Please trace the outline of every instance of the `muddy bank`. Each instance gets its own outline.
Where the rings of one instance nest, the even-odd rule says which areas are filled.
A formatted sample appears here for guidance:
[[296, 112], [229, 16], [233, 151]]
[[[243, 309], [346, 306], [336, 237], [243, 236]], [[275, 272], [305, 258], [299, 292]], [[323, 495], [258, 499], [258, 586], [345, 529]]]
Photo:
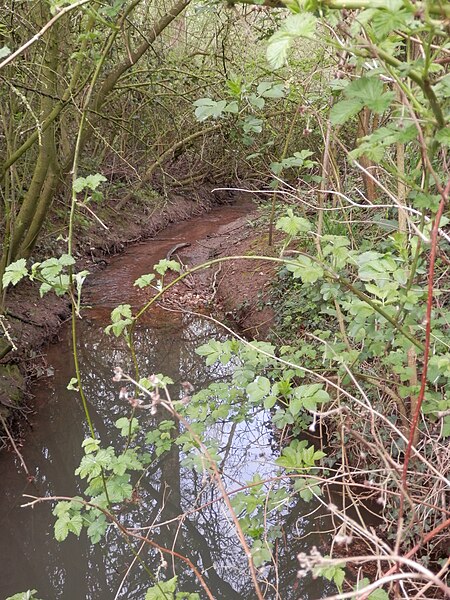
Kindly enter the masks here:
[[[23, 280], [18, 286], [8, 290], [2, 334], [0, 338], [0, 409], [2, 415], [7, 416], [23, 394], [31, 380], [47, 374], [44, 346], [56, 340], [62, 323], [70, 317], [70, 303], [67, 298], [60, 298], [51, 293], [40, 299], [38, 285]], [[102, 220], [108, 228], [107, 231], [96, 222], [86, 229], [79, 228], [74, 249], [78, 269], [86, 269], [92, 273], [104, 269], [113, 256], [121, 252], [132, 243], [151, 238], [172, 224], [182, 222], [212, 210], [216, 206], [232, 204], [236, 200], [234, 196], [226, 192], [213, 193], [206, 187], [192, 194], [192, 198], [177, 195], [163, 205], [148, 207], [144, 210], [142, 205], [127, 205], [120, 215], [114, 210], [114, 200], [102, 216]], [[53, 255], [58, 256], [66, 251], [66, 242], [60, 239], [48, 244], [45, 237], [30, 262], [43, 260]], [[56, 233], [49, 232], [48, 237], [55, 237]]]
[[[210, 193], [197, 202], [178, 197], [158, 212], [154, 212], [146, 218], [128, 211], [119, 223], [112, 223], [108, 231], [95, 227], [81, 235], [76, 242], [77, 269], [84, 268], [96, 274], [88, 278], [83, 298], [88, 305], [91, 294], [101, 292], [104, 310], [108, 310], [125, 301], [138, 308], [148, 300], [148, 291], [133, 287], [134, 280], [144, 273], [151, 272], [153, 264], [169, 253], [187, 268], [205, 262], [210, 259], [240, 254], [245, 255], [265, 253], [266, 230], [256, 225], [257, 209], [247, 198], [232, 198], [229, 194], [214, 195]], [[209, 310], [231, 322], [249, 337], [260, 337], [267, 332], [273, 317], [272, 310], [265, 305], [269, 285], [274, 272], [273, 266], [261, 261], [236, 260], [193, 275], [171, 290], [161, 303], [164, 308], [174, 310]], [[25, 281], [9, 292], [5, 325], [11, 338], [17, 349], [10, 351], [0, 362], [0, 408], [6, 417], [18, 403], [31, 379], [51, 375], [46, 362], [45, 345], [57, 339], [61, 324], [70, 317], [70, 304], [66, 298], [59, 298], [51, 293], [40, 299], [37, 286]], [[112, 261], [122, 261], [125, 280], [110, 277], [105, 267]], [[209, 213], [207, 218], [195, 219], [202, 213]], [[121, 252], [131, 244], [135, 245], [125, 253]], [[61, 248], [56, 255], [65, 251]]]

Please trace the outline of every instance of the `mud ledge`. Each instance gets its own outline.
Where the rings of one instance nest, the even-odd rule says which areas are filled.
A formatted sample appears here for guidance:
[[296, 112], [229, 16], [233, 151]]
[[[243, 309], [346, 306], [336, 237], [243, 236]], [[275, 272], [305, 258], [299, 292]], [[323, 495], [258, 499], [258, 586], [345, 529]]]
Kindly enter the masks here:
[[[8, 333], [0, 338], [0, 414], [7, 419], [23, 409], [26, 390], [32, 380], [46, 374], [45, 346], [56, 340], [61, 326], [70, 317], [71, 307], [67, 298], [60, 298], [51, 292], [40, 299], [37, 285], [24, 280], [16, 287], [8, 290], [5, 312], [2, 322]], [[172, 223], [186, 220], [211, 210], [215, 206], [234, 203], [234, 196], [228, 192], [212, 193], [213, 186], [204, 186], [189, 195], [173, 195], [170, 201], [150, 205], [134, 204], [130, 203], [121, 214], [114, 210], [114, 200], [102, 216], [102, 221], [108, 226], [107, 231], [96, 222], [76, 235], [74, 254], [78, 268], [86, 269], [92, 273], [106, 267], [109, 257], [119, 253], [129, 244], [152, 237]], [[65, 240], [57, 240], [52, 243], [40, 244], [30, 262], [41, 260], [53, 255], [58, 256], [66, 251]], [[16, 423], [13, 427], [16, 434], [21, 434]], [[7, 350], [11, 346], [8, 336], [17, 349]], [[4, 437], [0, 431], [0, 440]]]

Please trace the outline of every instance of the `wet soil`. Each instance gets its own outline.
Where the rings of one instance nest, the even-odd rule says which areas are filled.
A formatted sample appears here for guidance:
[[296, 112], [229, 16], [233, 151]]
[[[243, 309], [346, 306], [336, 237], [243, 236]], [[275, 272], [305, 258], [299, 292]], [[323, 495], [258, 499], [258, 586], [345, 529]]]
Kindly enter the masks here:
[[[78, 268], [85, 268], [92, 273], [85, 285], [83, 299], [87, 312], [94, 296], [97, 310], [102, 310], [108, 318], [112, 308], [122, 303], [130, 303], [135, 309], [146, 303], [151, 296], [148, 289], [141, 290], [133, 285], [135, 280], [144, 273], [150, 273], [161, 257], [168, 256], [182, 263], [185, 269], [225, 256], [260, 254], [268, 250], [265, 246], [266, 231], [257, 224], [257, 208], [246, 198], [236, 198], [234, 202], [213, 207], [214, 196], [195, 203], [180, 197], [162, 210], [146, 219], [128, 214], [125, 219], [130, 223], [120, 231], [116, 226], [103, 233], [96, 226], [77, 241]], [[266, 335], [273, 316], [272, 310], [265, 304], [274, 268], [271, 264], [243, 259], [224, 263], [188, 276], [168, 292], [158, 305], [165, 310], [188, 311], [209, 311], [220, 317], [224, 317], [250, 338]], [[59, 298], [50, 293], [40, 299], [37, 286], [28, 282], [23, 282], [8, 294], [6, 328], [17, 348], [0, 361], [0, 409], [5, 417], [10, 414], [12, 406], [21, 404], [19, 400], [30, 381], [49, 374], [45, 348], [48, 343], [57, 340], [61, 326], [70, 316], [70, 304], [66, 298]], [[10, 376], [10, 364], [19, 365], [23, 377]], [[103, 270], [106, 265], [112, 265], [115, 276], [111, 277], [109, 269]], [[181, 243], [185, 246], [172, 252]], [[221, 197], [222, 203], [231, 198]], [[13, 386], [17, 394], [10, 393]], [[20, 428], [16, 432], [20, 438]]]

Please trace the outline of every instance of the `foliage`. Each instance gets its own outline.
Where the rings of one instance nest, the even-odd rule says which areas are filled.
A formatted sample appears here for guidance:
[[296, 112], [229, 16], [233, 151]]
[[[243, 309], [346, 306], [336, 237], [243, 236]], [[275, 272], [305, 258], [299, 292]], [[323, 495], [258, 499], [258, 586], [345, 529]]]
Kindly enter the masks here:
[[200, 596], [196, 593], [175, 592], [178, 578], [176, 576], [171, 579], [166, 581], [160, 581], [155, 585], [148, 589], [145, 596], [145, 600], [200, 600]]

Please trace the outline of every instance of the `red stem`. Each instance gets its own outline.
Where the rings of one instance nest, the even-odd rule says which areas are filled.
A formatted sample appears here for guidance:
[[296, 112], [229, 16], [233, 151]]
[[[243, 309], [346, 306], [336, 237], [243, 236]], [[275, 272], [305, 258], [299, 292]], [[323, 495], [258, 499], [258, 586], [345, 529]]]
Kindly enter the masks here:
[[431, 334], [431, 323], [433, 300], [434, 276], [435, 261], [437, 250], [438, 233], [439, 225], [448, 196], [450, 192], [450, 179], [441, 195], [441, 200], [436, 214], [431, 233], [431, 245], [430, 260], [428, 274], [428, 290], [426, 314], [426, 323], [425, 344], [421, 385], [413, 418], [410, 429], [408, 444], [406, 449], [402, 475], [402, 486], [404, 491], [401, 498], [400, 516], [399, 521], [403, 513], [404, 493], [406, 489], [407, 481], [407, 471], [412, 449], [413, 442], [419, 419], [422, 404], [425, 395], [430, 348]]

